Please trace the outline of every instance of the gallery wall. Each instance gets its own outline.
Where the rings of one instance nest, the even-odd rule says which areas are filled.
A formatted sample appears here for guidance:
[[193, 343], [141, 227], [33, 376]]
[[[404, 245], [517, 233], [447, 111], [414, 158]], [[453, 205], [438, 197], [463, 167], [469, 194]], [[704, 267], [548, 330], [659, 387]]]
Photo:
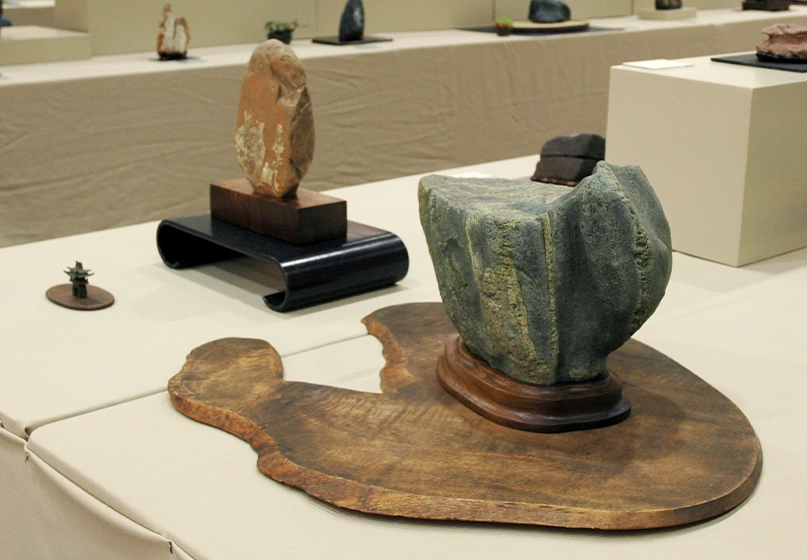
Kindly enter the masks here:
[[[265, 38], [263, 27], [268, 20], [298, 21], [301, 26], [294, 34], [298, 38], [336, 34], [345, 0], [172, 0], [173, 13], [188, 20], [192, 35], [191, 46], [196, 47], [259, 42]], [[91, 33], [94, 55], [149, 51], [155, 48], [157, 26], [165, 0], [56, 0], [55, 19], [60, 28]], [[526, 18], [530, 0], [364, 0], [368, 33], [429, 30], [486, 25], [495, 17]], [[575, 19], [628, 15], [640, 8], [653, 6], [654, 0], [567, 0]], [[741, 0], [686, 0], [685, 5], [700, 9], [738, 7]]]

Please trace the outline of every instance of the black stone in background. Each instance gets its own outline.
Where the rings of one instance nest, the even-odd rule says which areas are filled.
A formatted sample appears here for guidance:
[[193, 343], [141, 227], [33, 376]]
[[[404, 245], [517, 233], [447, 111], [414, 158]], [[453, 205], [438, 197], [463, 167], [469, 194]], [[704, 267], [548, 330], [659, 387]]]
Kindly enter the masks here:
[[759, 60], [754, 52], [740, 55], [712, 57], [711, 61], [741, 65], [787, 71], [803, 73], [807, 72], [807, 61], [800, 62], [788, 61], [767, 61]]
[[541, 158], [557, 156], [564, 157], [578, 157], [592, 159], [599, 161], [605, 159], [605, 138], [600, 135], [592, 133], [582, 133], [574, 135], [560, 136], [551, 139], [544, 144], [541, 150]]
[[359, 41], [363, 38], [365, 23], [365, 14], [362, 0], [348, 0], [341, 17], [339, 31], [339, 41], [342, 43]]
[[568, 21], [571, 17], [571, 11], [567, 4], [559, 0], [531, 0], [528, 17], [529, 20], [535, 23], [554, 23]]
[[599, 160], [579, 157], [544, 157], [542, 156], [531, 179], [538, 182], [550, 183], [571, 186], [575, 185], [584, 178], [592, 174]]
[[678, 9], [682, 8], [682, 0], [655, 0], [655, 6], [657, 10], [665, 10]]

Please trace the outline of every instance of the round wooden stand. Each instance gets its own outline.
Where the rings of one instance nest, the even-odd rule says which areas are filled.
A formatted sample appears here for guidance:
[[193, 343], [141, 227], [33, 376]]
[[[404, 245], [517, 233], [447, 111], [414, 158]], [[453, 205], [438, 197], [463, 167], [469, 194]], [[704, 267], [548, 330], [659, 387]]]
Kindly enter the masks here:
[[619, 423], [630, 415], [631, 404], [622, 394], [622, 383], [618, 376], [608, 370], [589, 382], [537, 385], [520, 382], [501, 373], [471, 353], [459, 335], [455, 333], [446, 337], [444, 354], [438, 359], [437, 372], [441, 386], [464, 405], [488, 419], [505, 426], [529, 431], [550, 433], [597, 428]]
[[61, 284], [50, 288], [46, 293], [46, 297], [52, 302], [64, 307], [75, 310], [90, 311], [103, 309], [111, 306], [114, 302], [114, 296], [109, 292], [103, 289], [93, 285], [87, 285], [87, 298], [79, 298], [72, 295], [72, 284]]

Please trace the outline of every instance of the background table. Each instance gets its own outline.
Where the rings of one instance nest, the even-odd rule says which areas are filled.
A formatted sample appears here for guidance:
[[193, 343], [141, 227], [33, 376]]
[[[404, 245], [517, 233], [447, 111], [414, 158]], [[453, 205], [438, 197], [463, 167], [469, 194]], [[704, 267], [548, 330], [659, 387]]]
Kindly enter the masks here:
[[[416, 522], [361, 515], [335, 509], [262, 476], [255, 466], [257, 456], [242, 440], [192, 421], [174, 411], [163, 388], [194, 346], [227, 335], [269, 339], [282, 353], [287, 378], [378, 391], [380, 345], [364, 332], [360, 319], [374, 309], [397, 303], [438, 300], [434, 277], [417, 217], [417, 177], [407, 177], [334, 192], [348, 200], [351, 219], [384, 226], [402, 237], [411, 253], [410, 275], [396, 287], [280, 317], [264, 308], [259, 296], [263, 290], [247, 262], [216, 265], [193, 271], [172, 271], [161, 265], [153, 241], [155, 223], [0, 250], [4, 270], [20, 270], [18, 277], [4, 276], [4, 293], [17, 289], [7, 311], [0, 361], [0, 470], [0, 501], [11, 506], [0, 509], [0, 551], [12, 558], [248, 558], [395, 558], [598, 557], [801, 558], [807, 544], [804, 527], [807, 482], [801, 472], [807, 458], [806, 347], [807, 318], [807, 249], [737, 269], [675, 253], [672, 280], [658, 310], [636, 337], [672, 357], [727, 395], [746, 413], [761, 439], [765, 459], [759, 487], [747, 502], [726, 516], [698, 525], [671, 530], [620, 534], [478, 524]], [[44, 289], [61, 281], [60, 268], [78, 256], [97, 271], [94, 281], [117, 294], [116, 306], [94, 315], [67, 312], [44, 301]], [[535, 157], [475, 167], [478, 171], [513, 177], [530, 174]]]
[[807, 246], [807, 135], [807, 113], [796, 109], [807, 96], [807, 73], [735, 65], [714, 61], [709, 56], [675, 60], [686, 67], [655, 71], [621, 65], [611, 70], [606, 160], [616, 164], [634, 163], [641, 165], [656, 190], [675, 233], [672, 246], [679, 251], [731, 265], [739, 266]]
[[[807, 24], [807, 7], [794, 7], [787, 13], [702, 9], [695, 20], [684, 22], [639, 21], [635, 16], [597, 19], [592, 25], [612, 31], [547, 36], [499, 38], [493, 34], [454, 30], [390, 34], [394, 42], [357, 47], [331, 47], [298, 40], [292, 44], [308, 72], [317, 130], [317, 154], [303, 185], [318, 190], [359, 184], [412, 174], [533, 154], [552, 136], [584, 132], [606, 133], [609, 67], [629, 60], [690, 57], [752, 49], [761, 38], [761, 28], [779, 20]], [[93, 58], [85, 61], [2, 67], [0, 75], [0, 246], [10, 245], [199, 212], [206, 208], [209, 181], [241, 176], [232, 141], [242, 73], [255, 44], [193, 49], [187, 61], [157, 63], [155, 52]]]

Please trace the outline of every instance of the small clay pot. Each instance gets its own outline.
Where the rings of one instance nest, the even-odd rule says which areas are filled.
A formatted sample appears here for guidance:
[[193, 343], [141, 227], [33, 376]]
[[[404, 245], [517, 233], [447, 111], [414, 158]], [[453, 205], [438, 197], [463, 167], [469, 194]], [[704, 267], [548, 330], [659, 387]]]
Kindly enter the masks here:
[[267, 34], [267, 39], [276, 39], [287, 45], [289, 45], [292, 39], [292, 31], [284, 31], [280, 32], [276, 32]]
[[497, 35], [500, 36], [507, 36], [511, 35], [512, 31], [513, 28], [509, 26], [502, 26], [494, 25], [495, 30]]

